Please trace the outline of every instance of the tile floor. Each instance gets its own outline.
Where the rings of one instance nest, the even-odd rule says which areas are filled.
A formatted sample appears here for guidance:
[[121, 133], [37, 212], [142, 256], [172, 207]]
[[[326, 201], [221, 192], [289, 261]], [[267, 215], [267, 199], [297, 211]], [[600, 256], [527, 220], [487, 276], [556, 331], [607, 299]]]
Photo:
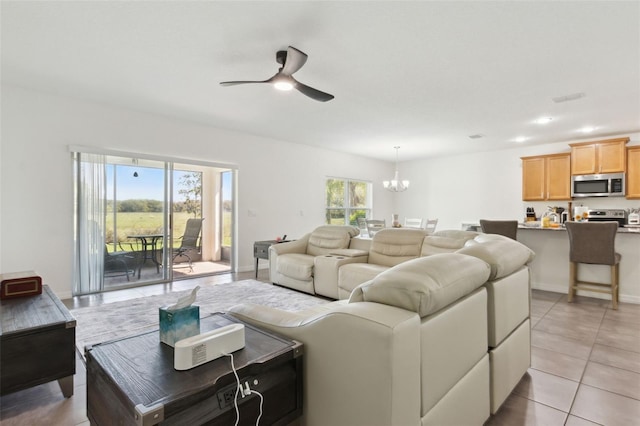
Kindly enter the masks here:
[[[640, 305], [621, 303], [618, 311], [611, 310], [609, 301], [578, 296], [576, 303], [567, 304], [566, 295], [534, 290], [532, 304], [532, 366], [496, 415], [488, 420], [486, 426], [503, 425], [562, 425], [575, 426], [600, 425], [640, 425]], [[0, 425], [58, 426], [89, 425], [86, 415], [86, 371], [83, 363], [78, 356], [74, 397], [64, 399], [55, 382], [1, 397], [0, 402]], [[169, 291], [193, 287], [193, 281], [187, 280], [170, 284], [123, 290], [95, 296], [72, 299], [64, 301], [69, 307], [89, 306]], [[197, 280], [223, 282], [253, 278], [253, 273], [218, 275]], [[267, 282], [267, 274], [263, 269], [258, 278]]]

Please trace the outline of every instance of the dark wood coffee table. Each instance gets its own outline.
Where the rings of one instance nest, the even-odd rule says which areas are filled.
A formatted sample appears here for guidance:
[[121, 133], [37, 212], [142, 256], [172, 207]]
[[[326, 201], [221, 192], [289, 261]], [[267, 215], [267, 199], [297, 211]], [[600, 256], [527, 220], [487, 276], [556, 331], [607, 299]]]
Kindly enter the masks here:
[[73, 395], [73, 377], [75, 373], [75, 319], [47, 285], [43, 285], [43, 294], [38, 295], [4, 300], [0, 301], [0, 394], [3, 395], [52, 381], [57, 379], [65, 398]]
[[[186, 371], [176, 371], [173, 366], [173, 348], [160, 342], [158, 330], [86, 347], [87, 371], [87, 414], [92, 425], [151, 425], [160, 423], [168, 425], [196, 425], [207, 424], [234, 425], [236, 416], [233, 400], [237, 383], [230, 364], [230, 358], [225, 356]], [[246, 347], [234, 353], [234, 363], [241, 383], [248, 382], [253, 390], [260, 392], [264, 398], [261, 425], [286, 425], [302, 414], [302, 345], [245, 324]], [[253, 394], [245, 398], [238, 398], [241, 425], [254, 425], [259, 414], [260, 398]], [[231, 316], [218, 313], [201, 319], [201, 333], [241, 321]]]

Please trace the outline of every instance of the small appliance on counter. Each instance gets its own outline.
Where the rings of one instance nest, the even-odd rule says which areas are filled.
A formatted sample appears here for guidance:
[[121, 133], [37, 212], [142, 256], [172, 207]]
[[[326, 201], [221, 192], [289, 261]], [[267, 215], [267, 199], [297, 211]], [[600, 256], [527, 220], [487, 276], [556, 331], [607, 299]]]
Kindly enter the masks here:
[[630, 209], [629, 214], [628, 212], [627, 223], [629, 225], [635, 225], [640, 226], [640, 209]]
[[556, 211], [556, 207], [549, 207], [547, 211], [543, 215], [541, 219], [541, 228], [558, 228], [560, 225], [560, 215]]
[[587, 219], [589, 210], [590, 209], [586, 206], [575, 206], [573, 212], [573, 218], [569, 219], [572, 220], [577, 221], [581, 221]]
[[614, 221], [618, 222], [620, 227], [623, 227], [627, 222], [627, 211], [622, 209], [603, 209], [599, 210], [588, 210], [588, 221], [593, 222]]

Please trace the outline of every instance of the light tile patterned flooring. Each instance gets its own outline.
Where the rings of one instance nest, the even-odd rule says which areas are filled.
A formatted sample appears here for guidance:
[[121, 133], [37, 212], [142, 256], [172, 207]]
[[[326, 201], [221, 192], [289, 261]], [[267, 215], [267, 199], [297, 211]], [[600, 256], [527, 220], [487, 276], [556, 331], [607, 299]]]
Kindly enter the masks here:
[[612, 310], [610, 301], [579, 296], [574, 303], [568, 304], [566, 295], [534, 290], [532, 304], [532, 362], [531, 367], [495, 416], [488, 421], [486, 425], [584, 425], [640, 425], [640, 305], [621, 303], [618, 310]]
[[[578, 296], [576, 303], [567, 304], [566, 295], [534, 290], [532, 305], [532, 366], [496, 415], [489, 419], [486, 426], [503, 425], [567, 425], [571, 426], [604, 425], [640, 425], [640, 305], [621, 303], [618, 311], [611, 310], [609, 301]], [[0, 425], [54, 425], [89, 425], [86, 415], [86, 371], [83, 363], [78, 357], [74, 397], [64, 399], [56, 382], [0, 397]], [[194, 281], [187, 280], [167, 285], [159, 285], [107, 293], [99, 297], [88, 297], [64, 301], [70, 307], [89, 306], [185, 288], [192, 288]], [[222, 282], [253, 278], [253, 273], [219, 275], [198, 280]], [[267, 282], [266, 272], [262, 270], [258, 278]]]

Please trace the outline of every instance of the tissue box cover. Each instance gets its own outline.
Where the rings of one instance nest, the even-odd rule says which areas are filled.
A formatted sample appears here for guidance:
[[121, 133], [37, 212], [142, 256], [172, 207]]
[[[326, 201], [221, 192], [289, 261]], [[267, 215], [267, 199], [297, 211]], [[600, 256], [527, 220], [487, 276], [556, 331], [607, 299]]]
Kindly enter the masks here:
[[181, 309], [170, 311], [163, 307], [159, 308], [160, 330], [160, 341], [174, 348], [176, 342], [183, 339], [200, 334], [200, 321], [199, 306], [192, 305]]

